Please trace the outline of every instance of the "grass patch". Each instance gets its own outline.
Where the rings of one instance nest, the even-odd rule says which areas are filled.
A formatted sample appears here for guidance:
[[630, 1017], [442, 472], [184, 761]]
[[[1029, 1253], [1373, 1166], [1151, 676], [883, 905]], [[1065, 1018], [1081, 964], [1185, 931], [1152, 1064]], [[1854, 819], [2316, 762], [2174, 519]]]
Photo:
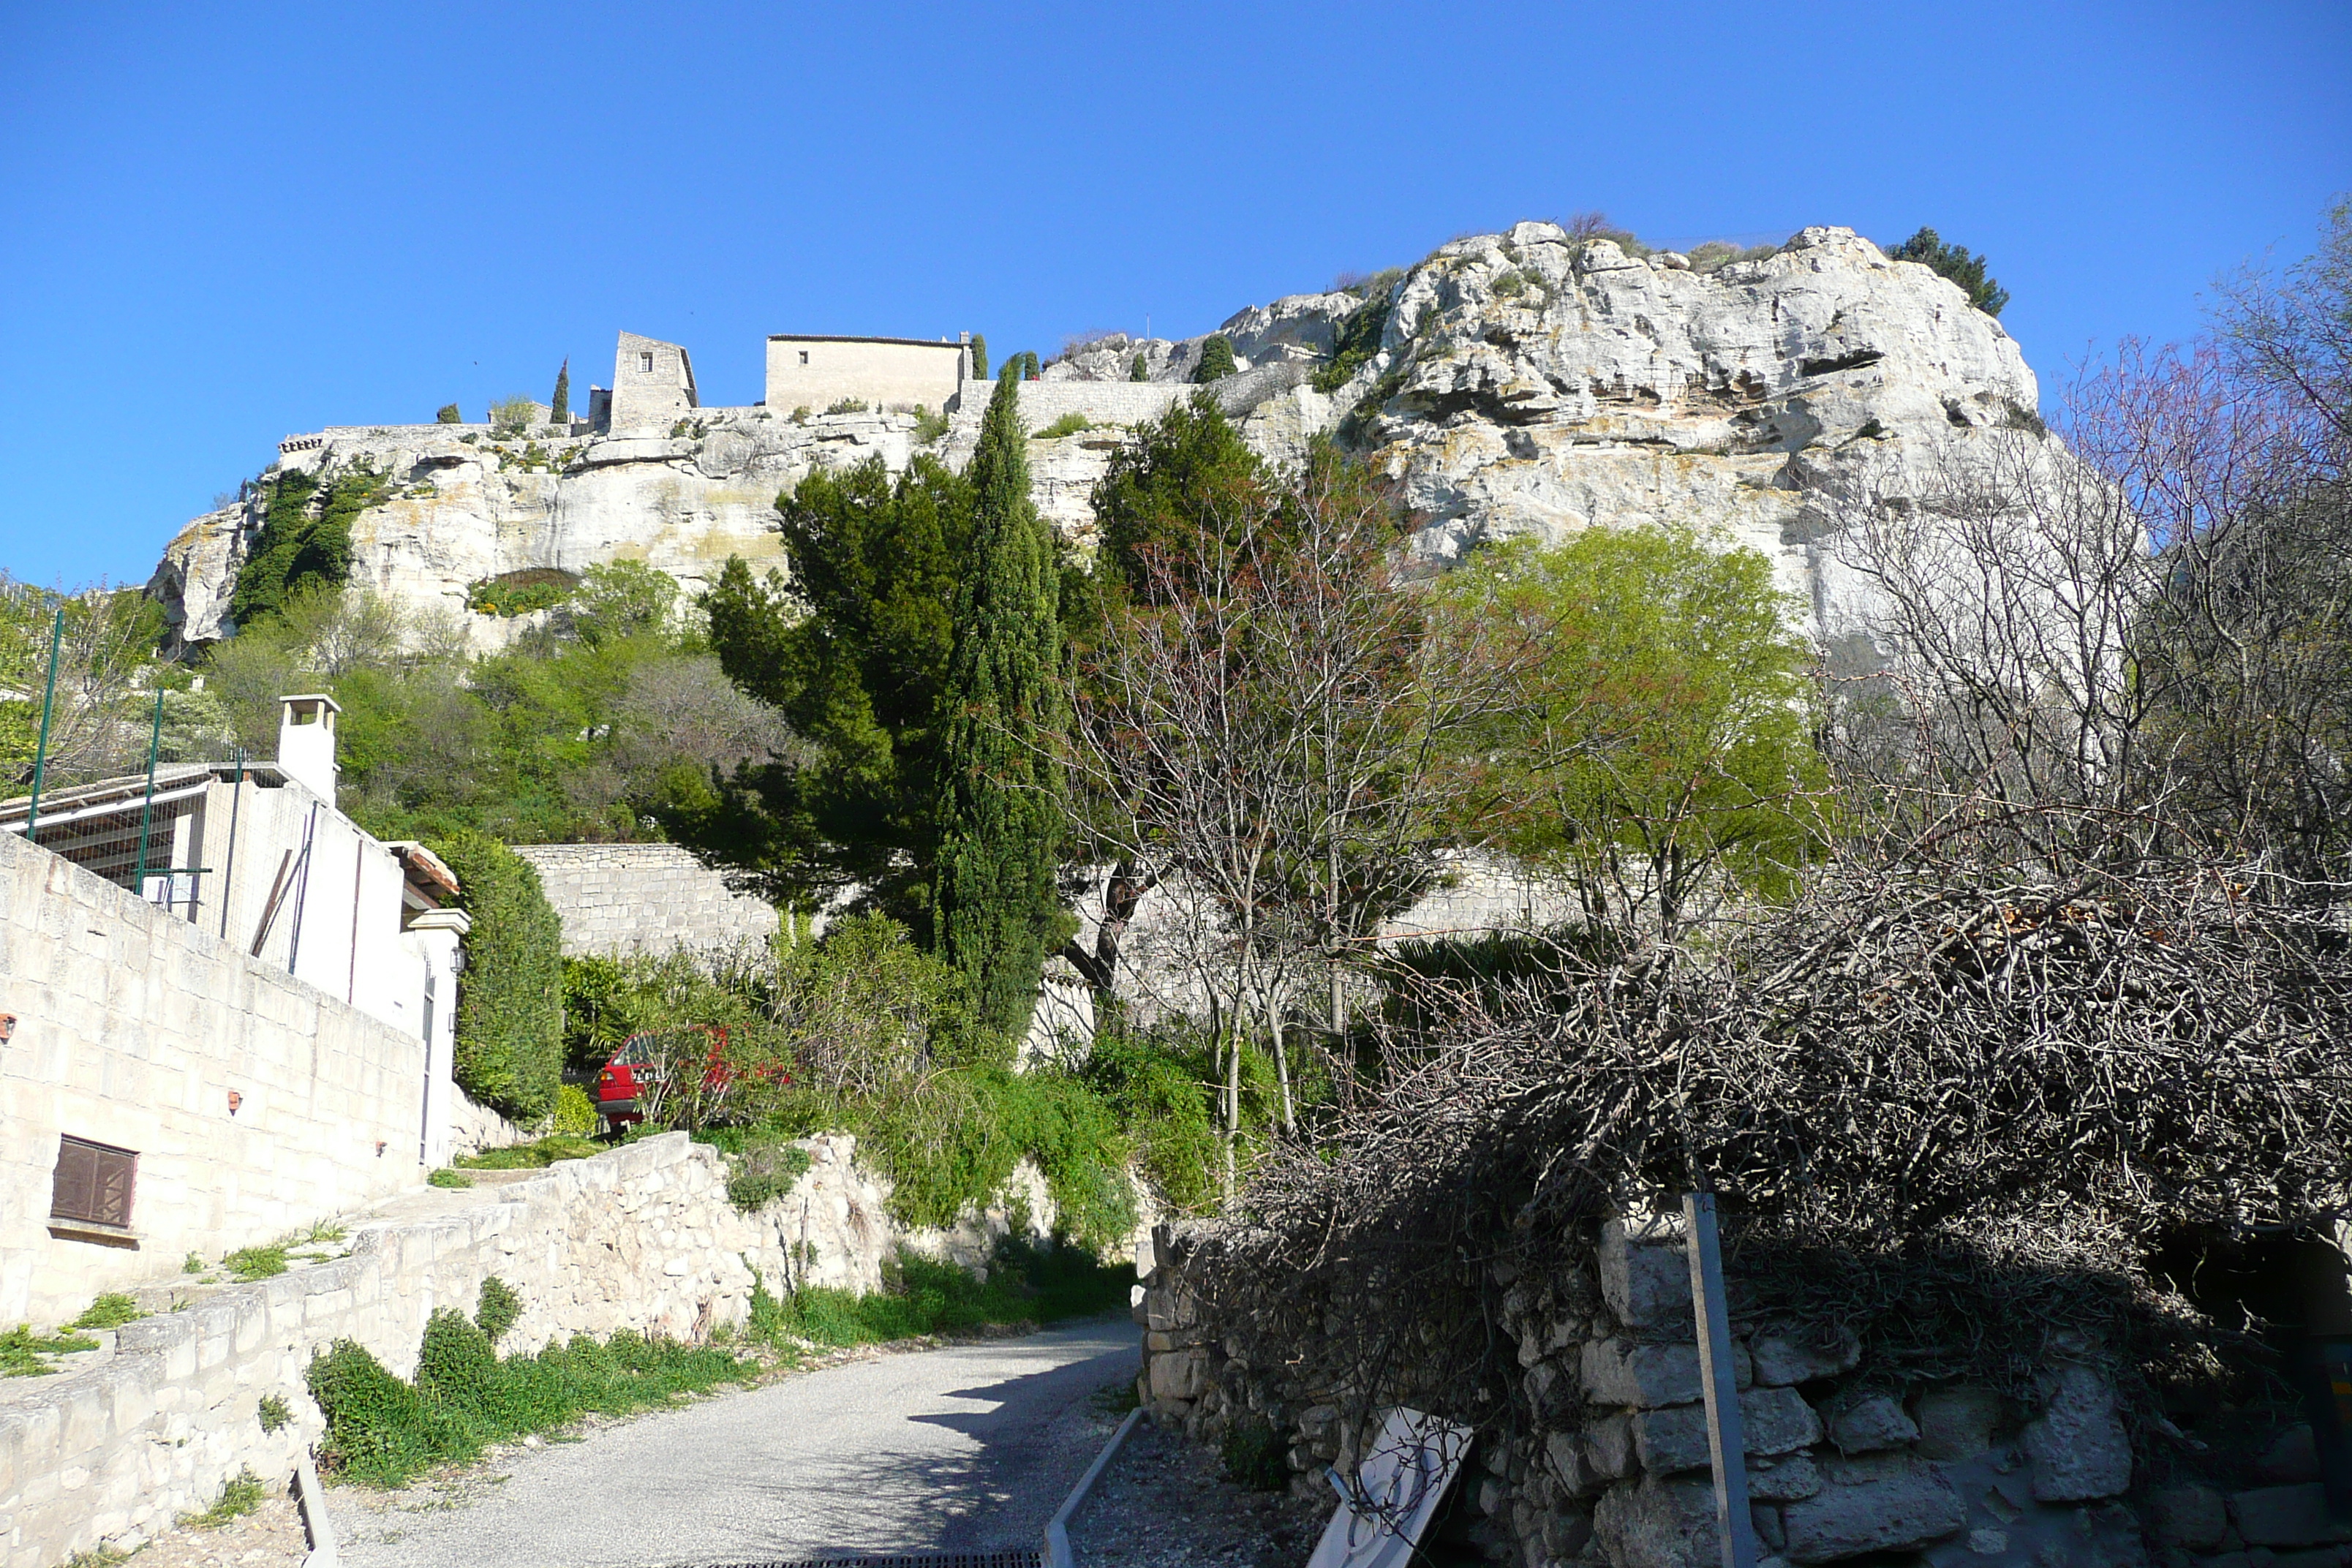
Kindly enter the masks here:
[[68, 1326], [75, 1329], [112, 1330], [150, 1315], [137, 1305], [135, 1299], [128, 1293], [112, 1292], [101, 1294]]
[[237, 1518], [255, 1511], [265, 1499], [263, 1481], [248, 1467], [225, 1484], [221, 1497], [205, 1511], [180, 1516], [178, 1522], [184, 1528], [213, 1530], [222, 1528]]
[[17, 1328], [0, 1334], [0, 1376], [16, 1377], [46, 1375], [57, 1370], [52, 1356], [99, 1348], [99, 1342], [80, 1335], [64, 1334], [44, 1336], [36, 1333], [28, 1324], [20, 1324]]
[[1090, 1403], [1097, 1411], [1108, 1415], [1123, 1415], [1140, 1407], [1140, 1396], [1136, 1379], [1122, 1379], [1105, 1385], [1091, 1397]]
[[320, 1455], [325, 1467], [356, 1481], [392, 1489], [433, 1466], [473, 1459], [486, 1445], [558, 1427], [590, 1413], [619, 1415], [664, 1405], [754, 1375], [757, 1366], [720, 1350], [691, 1347], [623, 1331], [601, 1343], [582, 1335], [530, 1356], [499, 1357], [479, 1325], [445, 1308], [428, 1321], [415, 1383], [393, 1377], [362, 1345], [341, 1339], [311, 1363], [306, 1378], [329, 1423]]
[[434, 1187], [449, 1190], [470, 1189], [475, 1184], [473, 1177], [460, 1171], [446, 1167], [433, 1171], [427, 1177], [428, 1184]]
[[457, 1168], [478, 1170], [510, 1170], [544, 1168], [561, 1161], [582, 1159], [607, 1152], [606, 1147], [587, 1137], [571, 1133], [555, 1133], [529, 1143], [483, 1151], [475, 1154], [459, 1156], [452, 1163]]
[[969, 1330], [992, 1324], [1045, 1323], [1126, 1307], [1136, 1275], [1130, 1266], [1104, 1267], [1082, 1248], [1067, 1246], [1048, 1249], [1007, 1242], [982, 1281], [960, 1268], [904, 1252], [887, 1268], [884, 1289], [862, 1296], [827, 1287], [803, 1289], [782, 1300], [768, 1293], [764, 1280], [754, 1286], [749, 1337], [773, 1344], [798, 1340], [827, 1346], [848, 1346]]
[[288, 1243], [282, 1241], [264, 1246], [249, 1247], [226, 1254], [223, 1260], [223, 1268], [240, 1282], [251, 1282], [284, 1274], [288, 1271]]

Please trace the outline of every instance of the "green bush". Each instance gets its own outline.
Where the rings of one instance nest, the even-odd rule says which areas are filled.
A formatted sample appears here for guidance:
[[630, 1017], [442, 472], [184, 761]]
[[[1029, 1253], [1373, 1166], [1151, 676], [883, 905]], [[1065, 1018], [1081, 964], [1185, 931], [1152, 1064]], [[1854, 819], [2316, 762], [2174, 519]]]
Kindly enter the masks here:
[[574, 1133], [554, 1132], [533, 1142], [490, 1149], [455, 1158], [453, 1165], [465, 1170], [506, 1170], [541, 1169], [559, 1162], [588, 1158], [605, 1152], [605, 1147], [588, 1137]]
[[1398, 275], [1386, 272], [1364, 286], [1363, 302], [1344, 320], [1335, 334], [1332, 359], [1316, 371], [1311, 382], [1316, 389], [1328, 394], [1338, 390], [1378, 353], [1391, 310], [1391, 289]]
[[531, 867], [498, 841], [473, 830], [463, 830], [431, 846], [460, 880], [457, 903], [471, 918], [467, 968], [459, 987], [455, 1067], [456, 1079], [471, 1096], [520, 1120], [534, 1121], [551, 1111], [560, 1082], [562, 1060], [561, 927]]
[[1934, 228], [1924, 226], [1906, 240], [1888, 250], [1889, 258], [1924, 263], [1959, 287], [1969, 297], [1971, 305], [1997, 318], [2011, 296], [1987, 273], [1987, 259], [1943, 241]]
[[182, 1515], [178, 1521], [184, 1528], [210, 1530], [222, 1528], [236, 1519], [258, 1510], [266, 1495], [264, 1483], [248, 1467], [241, 1468], [237, 1476], [226, 1482], [220, 1498], [204, 1512]]
[[458, 405], [453, 403], [442, 406], [437, 412], [436, 417], [437, 424], [463, 424], [463, 417]]
[[554, 1134], [584, 1137], [593, 1135], [597, 1131], [599, 1117], [593, 1101], [583, 1088], [565, 1083], [558, 1089], [551, 1129]]
[[1065, 415], [1046, 426], [1034, 433], [1034, 439], [1056, 439], [1094, 428], [1092, 422], [1083, 414], [1073, 412]]
[[289, 1425], [294, 1417], [288, 1403], [281, 1395], [270, 1394], [258, 1399], [256, 1412], [258, 1424], [266, 1434], [273, 1434]]
[[1260, 1418], [1250, 1418], [1231, 1426], [1223, 1440], [1221, 1456], [1227, 1476], [1238, 1484], [1256, 1490], [1277, 1491], [1286, 1489], [1292, 1476], [1286, 1460], [1286, 1443], [1270, 1424]]
[[57, 1370], [52, 1356], [100, 1348], [99, 1341], [77, 1334], [38, 1335], [27, 1323], [0, 1333], [0, 1377], [44, 1376]]
[[1045, 1323], [1112, 1310], [1126, 1304], [1136, 1279], [1132, 1267], [1098, 1265], [1091, 1255], [1076, 1247], [1037, 1248], [1017, 1241], [1003, 1245], [982, 1279], [960, 1268], [903, 1251], [886, 1269], [883, 1289], [860, 1296], [827, 1288], [803, 1289], [781, 1300], [768, 1292], [764, 1280], [755, 1284], [749, 1330], [751, 1338], [773, 1344], [800, 1340], [831, 1347], [872, 1343], [1006, 1323]]
[[1129, 380], [1136, 383], [1146, 382], [1150, 379], [1147, 354], [1142, 352], [1138, 352], [1131, 361], [1129, 372]]
[[362, 458], [329, 481], [302, 470], [280, 474], [271, 482], [262, 526], [238, 572], [229, 616], [240, 629], [276, 616], [289, 598], [310, 584], [339, 588], [349, 577], [352, 524], [362, 512], [393, 499], [389, 479]]
[[240, 1281], [250, 1282], [284, 1274], [288, 1271], [288, 1245], [283, 1241], [264, 1246], [248, 1247], [227, 1254], [223, 1260], [223, 1268]]
[[572, 573], [556, 568], [528, 568], [471, 581], [466, 587], [467, 608], [476, 613], [508, 618], [561, 605], [572, 597], [581, 579]]
[[1238, 366], [1230, 339], [1220, 333], [1212, 335], [1203, 342], [1199, 361], [1192, 377], [1193, 383], [1205, 384], [1236, 374]]
[[446, 1167], [433, 1171], [427, 1177], [428, 1184], [436, 1188], [453, 1190], [470, 1189], [475, 1184], [473, 1177], [461, 1171]]
[[865, 401], [854, 397], [845, 396], [828, 406], [824, 412], [829, 415], [853, 414], [868, 412], [868, 405]]
[[475, 1320], [481, 1331], [492, 1344], [503, 1337], [521, 1314], [521, 1303], [515, 1292], [496, 1275], [485, 1278], [480, 1290]]
[[928, 445], [936, 442], [947, 435], [950, 426], [950, 418], [943, 410], [935, 412], [919, 404], [915, 410], [915, 424], [914, 434], [918, 442]]
[[518, 394], [491, 404], [489, 411], [490, 421], [499, 436], [509, 437], [522, 435], [537, 420], [538, 404], [526, 394]]
[[112, 1330], [150, 1315], [137, 1306], [135, 1299], [128, 1293], [112, 1292], [101, 1294], [68, 1326], [75, 1329]]
[[357, 1481], [394, 1488], [432, 1465], [471, 1459], [488, 1444], [560, 1426], [588, 1414], [622, 1415], [751, 1377], [757, 1367], [719, 1350], [689, 1347], [623, 1331], [603, 1344], [581, 1336], [530, 1356], [499, 1357], [481, 1327], [446, 1308], [428, 1321], [414, 1385], [392, 1376], [362, 1345], [341, 1339], [310, 1365], [306, 1378], [329, 1423], [320, 1456], [326, 1467]]

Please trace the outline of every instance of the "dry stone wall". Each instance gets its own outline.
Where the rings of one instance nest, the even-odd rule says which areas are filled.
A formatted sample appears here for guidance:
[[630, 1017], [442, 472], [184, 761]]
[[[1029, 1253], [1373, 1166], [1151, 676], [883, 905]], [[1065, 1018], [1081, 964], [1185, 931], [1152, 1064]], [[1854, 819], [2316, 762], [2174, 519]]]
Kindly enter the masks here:
[[542, 888], [562, 923], [564, 956], [665, 953], [679, 946], [704, 952], [727, 949], [744, 942], [764, 942], [780, 930], [777, 911], [761, 899], [731, 890], [721, 874], [708, 868], [686, 849], [667, 843], [619, 845], [523, 845], [514, 849], [538, 871]]
[[[2249, 1545], [2335, 1545], [2315, 1471], [2300, 1484], [2233, 1495], [2192, 1486], [2133, 1500], [2134, 1457], [2114, 1390], [2088, 1355], [2043, 1367], [2037, 1409], [1967, 1382], [1907, 1382], [1901, 1369], [1865, 1363], [1860, 1343], [1835, 1324], [1738, 1324], [1736, 1366], [1756, 1530], [1769, 1559], [1806, 1565], [1900, 1552], [1937, 1567], [2033, 1563], [2038, 1568], [2126, 1568], [2149, 1560], [2145, 1513], [2169, 1551], [2207, 1552]], [[1435, 1410], [1484, 1430], [1464, 1475], [1456, 1528], [1491, 1560], [1538, 1568], [1713, 1568], [1720, 1560], [1686, 1257], [1676, 1223], [1647, 1219], [1605, 1225], [1591, 1254], [1546, 1282], [1507, 1280], [1500, 1323], [1521, 1373], [1509, 1412]], [[1136, 1315], [1147, 1336], [1139, 1394], [1156, 1419], [1213, 1442], [1241, 1424], [1267, 1423], [1283, 1438], [1297, 1490], [1319, 1490], [1326, 1466], [1351, 1472], [1367, 1440], [1336, 1348], [1349, 1326], [1328, 1321], [1321, 1345], [1280, 1341], [1253, 1323], [1212, 1321], [1191, 1276], [1199, 1235], [1160, 1226], [1142, 1258]], [[2210, 1568], [2254, 1568], [2249, 1558], [2218, 1557]]]
[[[854, 1137], [820, 1137], [803, 1143], [812, 1163], [787, 1194], [746, 1214], [726, 1198], [727, 1166], [716, 1151], [671, 1133], [532, 1173], [478, 1173], [476, 1192], [415, 1194], [377, 1216], [351, 1221], [348, 1256], [213, 1293], [165, 1280], [137, 1292], [153, 1315], [101, 1336], [103, 1347], [53, 1375], [0, 1384], [0, 1568], [45, 1568], [104, 1545], [129, 1551], [185, 1512], [207, 1507], [242, 1468], [281, 1478], [325, 1428], [303, 1381], [310, 1361], [339, 1338], [358, 1342], [397, 1374], [413, 1375], [425, 1320], [439, 1307], [475, 1311], [484, 1279], [496, 1275], [517, 1292], [523, 1310], [500, 1349], [529, 1352], [557, 1338], [628, 1330], [692, 1341], [747, 1319], [756, 1271], [775, 1292], [813, 1286], [870, 1291], [899, 1244], [965, 1265], [983, 1263], [1016, 1216], [999, 1205], [949, 1232], [898, 1233], [887, 1216], [887, 1188], [857, 1166]], [[1052, 1207], [1033, 1168], [1015, 1177], [1034, 1226], [1050, 1226]], [[294, 1424], [270, 1435], [258, 1426], [257, 1403], [274, 1394], [295, 1411]]]

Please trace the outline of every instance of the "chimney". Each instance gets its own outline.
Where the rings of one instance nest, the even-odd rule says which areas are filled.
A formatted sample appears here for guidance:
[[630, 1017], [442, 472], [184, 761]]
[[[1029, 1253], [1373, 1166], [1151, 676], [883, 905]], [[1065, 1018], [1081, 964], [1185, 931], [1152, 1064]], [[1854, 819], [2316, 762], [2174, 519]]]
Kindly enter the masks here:
[[337, 800], [336, 717], [341, 708], [330, 695], [316, 693], [281, 697], [281, 720], [277, 759], [278, 767], [289, 778], [305, 786], [332, 807]]

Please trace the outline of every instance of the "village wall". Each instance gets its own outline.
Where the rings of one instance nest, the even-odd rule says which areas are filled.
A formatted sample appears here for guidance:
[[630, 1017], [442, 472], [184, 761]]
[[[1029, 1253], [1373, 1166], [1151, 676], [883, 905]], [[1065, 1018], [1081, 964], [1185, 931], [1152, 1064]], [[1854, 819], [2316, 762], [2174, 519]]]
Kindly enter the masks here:
[[[812, 1164], [787, 1194], [746, 1214], [728, 1201], [723, 1156], [675, 1132], [536, 1172], [477, 1173], [488, 1191], [422, 1193], [399, 1201], [400, 1214], [350, 1223], [349, 1255], [252, 1284], [227, 1287], [176, 1310], [172, 1286], [139, 1293], [155, 1314], [110, 1333], [83, 1367], [0, 1386], [0, 1568], [47, 1568], [103, 1545], [128, 1551], [183, 1513], [208, 1507], [243, 1467], [277, 1480], [325, 1430], [304, 1380], [310, 1359], [345, 1338], [363, 1346], [395, 1374], [413, 1376], [425, 1321], [437, 1308], [476, 1311], [484, 1279], [496, 1275], [518, 1294], [523, 1312], [499, 1346], [507, 1353], [533, 1352], [556, 1338], [627, 1330], [691, 1341], [747, 1320], [756, 1272], [776, 1294], [808, 1285], [871, 1291], [899, 1244], [962, 1264], [982, 1263], [1013, 1222], [1002, 1206], [974, 1215], [952, 1232], [898, 1233], [886, 1212], [887, 1190], [856, 1164], [854, 1137], [806, 1140]], [[1035, 1205], [1032, 1227], [1050, 1226], [1052, 1209], [1034, 1169], [1024, 1167], [1015, 1181]], [[260, 1430], [257, 1402], [276, 1395], [296, 1416], [275, 1435]]]
[[[2136, 1478], [2133, 1446], [2095, 1345], [2058, 1346], [2037, 1374], [2035, 1398], [2022, 1402], [1987, 1386], [1865, 1361], [1863, 1345], [1839, 1322], [1735, 1322], [1735, 1359], [1755, 1526], [1764, 1552], [1797, 1565], [1899, 1552], [1934, 1568], [2066, 1563], [2095, 1568], [2146, 1564], [2150, 1533], [2177, 1567], [2242, 1568], [2244, 1548], [2326, 1547], [2340, 1540], [2302, 1428], [2303, 1470], [2274, 1449], [2261, 1483], [2234, 1492], [2178, 1476], [2158, 1487]], [[1622, 1568], [1714, 1568], [1720, 1559], [1688, 1268], [1676, 1217], [1610, 1221], [1591, 1250], [1546, 1281], [1497, 1273], [1503, 1352], [1522, 1373], [1504, 1411], [1478, 1394], [1454, 1410], [1422, 1394], [1428, 1413], [1482, 1428], [1461, 1475], [1466, 1541], [1491, 1561], [1537, 1568], [1572, 1563]], [[1160, 1226], [1140, 1255], [1136, 1321], [1147, 1331], [1139, 1396], [1155, 1419], [1212, 1444], [1241, 1426], [1270, 1426], [1301, 1492], [1322, 1494], [1326, 1467], [1348, 1476], [1364, 1457], [1381, 1402], [1360, 1399], [1354, 1326], [1342, 1310], [1322, 1315], [1320, 1332], [1295, 1340], [1243, 1307], [1223, 1320], [1206, 1307], [1195, 1267], [1203, 1233]], [[1384, 1319], [1411, 1304], [1375, 1300], [1365, 1305]]]
[[705, 867], [688, 851], [672, 844], [632, 845], [522, 845], [514, 849], [539, 872], [543, 891], [563, 924], [562, 951], [566, 956], [665, 953], [680, 946], [702, 952], [726, 949], [743, 942], [766, 942], [781, 927], [776, 910], [761, 899], [730, 889], [722, 875]]
[[961, 387], [964, 349], [957, 342], [772, 335], [766, 341], [765, 405], [783, 416], [803, 405], [819, 414], [844, 397], [903, 408], [919, 405], [937, 411], [945, 407]]
[[[0, 1321], [54, 1321], [79, 1313], [93, 1295], [173, 1268], [189, 1251], [216, 1257], [420, 1182], [426, 1060], [424, 1039], [391, 1026], [173, 914], [14, 835], [0, 835], [0, 1011], [15, 1018], [0, 1049]], [[67, 1234], [50, 1224], [50, 1205], [62, 1134], [137, 1152], [129, 1228], [121, 1235]]]

